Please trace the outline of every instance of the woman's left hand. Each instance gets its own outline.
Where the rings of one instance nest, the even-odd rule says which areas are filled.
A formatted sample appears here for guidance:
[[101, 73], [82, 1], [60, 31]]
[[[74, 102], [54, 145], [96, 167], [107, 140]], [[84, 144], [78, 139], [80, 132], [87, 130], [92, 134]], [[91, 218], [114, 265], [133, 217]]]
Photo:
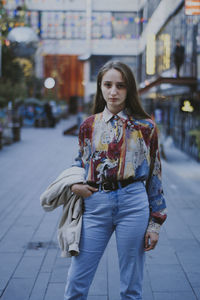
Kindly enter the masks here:
[[145, 247], [144, 251], [149, 251], [154, 249], [157, 243], [159, 238], [159, 234], [153, 232], [149, 232], [147, 231], [145, 235], [145, 242], [144, 249]]

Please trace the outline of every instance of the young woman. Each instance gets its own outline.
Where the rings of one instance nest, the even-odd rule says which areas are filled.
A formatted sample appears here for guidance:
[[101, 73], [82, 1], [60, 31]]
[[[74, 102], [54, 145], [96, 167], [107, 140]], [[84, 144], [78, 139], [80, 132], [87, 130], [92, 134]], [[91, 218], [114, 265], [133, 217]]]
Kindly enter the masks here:
[[118, 61], [110, 61], [100, 69], [97, 80], [97, 90], [94, 105], [94, 114], [85, 120], [80, 127], [79, 140], [80, 150], [76, 165], [86, 169], [86, 183], [73, 184], [71, 188], [72, 192], [84, 198], [84, 208], [80, 247], [80, 254], [72, 259], [67, 281], [64, 300], [85, 300], [100, 259], [113, 232], [115, 231], [120, 270], [120, 290], [121, 300], [136, 300], [142, 299], [142, 283], [145, 251], [153, 250], [158, 240], [160, 225], [166, 220], [166, 208], [161, 181], [161, 169], [156, 126], [142, 107], [139, 100], [135, 81], [132, 71], [128, 66]]

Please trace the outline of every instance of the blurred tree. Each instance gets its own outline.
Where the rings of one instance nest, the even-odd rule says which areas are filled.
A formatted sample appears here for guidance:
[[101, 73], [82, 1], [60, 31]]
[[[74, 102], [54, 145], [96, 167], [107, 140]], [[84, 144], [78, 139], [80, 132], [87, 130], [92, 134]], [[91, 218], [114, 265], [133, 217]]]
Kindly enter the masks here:
[[32, 96], [37, 98], [40, 99], [43, 97], [43, 79], [39, 78], [38, 78], [34, 75], [26, 77], [26, 83], [28, 91], [28, 94], [31, 98]]
[[[7, 13], [4, 7], [6, 1], [2, 0], [0, 2], [0, 20], [1, 36], [2, 50], [1, 48], [2, 54], [2, 73], [0, 79], [0, 92], [1, 96], [0, 101], [0, 106], [6, 106], [9, 101], [13, 102], [17, 98], [23, 98], [27, 96], [27, 88], [25, 83], [24, 78], [25, 77], [23, 67], [16, 59], [10, 47], [10, 42], [6, 38], [9, 31], [16, 25], [20, 26], [24, 25], [24, 14], [17, 13], [15, 18], [8, 17]], [[17, 8], [16, 12], [20, 12], [21, 8]]]
[[34, 76], [34, 61], [33, 57], [24, 58], [22, 57], [16, 57], [13, 52], [9, 40], [7, 40], [7, 35], [10, 30], [17, 26], [25, 26], [25, 13], [26, 7], [18, 6], [15, 11], [14, 17], [12, 18], [8, 17], [7, 13], [4, 7], [6, 1], [0, 0], [0, 25], [1, 31], [2, 53], [2, 73], [0, 79], [0, 92], [1, 96], [0, 101], [0, 107], [5, 106], [10, 101], [14, 102], [17, 98], [23, 99], [27, 97], [36, 97], [41, 98], [43, 85], [43, 81], [39, 79]]
[[0, 102], [6, 104], [10, 101], [14, 102], [16, 98], [22, 98], [22, 99], [27, 96], [27, 89], [25, 81], [25, 77], [24, 75], [23, 68], [16, 60], [8, 46], [4, 44], [2, 47], [2, 76], [0, 79], [0, 90], [1, 96], [5, 100]]
[[16, 61], [14, 56], [9, 46], [3, 45], [2, 48], [2, 79], [4, 82], [8, 79], [12, 82], [14, 83], [19, 82], [24, 79], [23, 67], [21, 66], [20, 65], [18, 61]]
[[0, 84], [0, 91], [1, 95], [0, 102], [0, 106], [2, 107], [7, 105], [9, 101], [12, 101], [14, 103], [15, 100], [18, 99], [24, 99], [27, 95], [27, 88], [25, 82], [19, 82], [13, 83], [11, 80], [7, 79], [4, 83], [1, 79]]

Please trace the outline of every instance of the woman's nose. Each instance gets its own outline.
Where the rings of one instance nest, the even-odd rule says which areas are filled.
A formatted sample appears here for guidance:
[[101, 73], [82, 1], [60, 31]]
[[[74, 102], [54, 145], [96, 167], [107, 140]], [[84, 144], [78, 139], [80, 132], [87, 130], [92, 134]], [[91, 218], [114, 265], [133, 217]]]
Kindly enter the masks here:
[[115, 95], [117, 92], [116, 86], [114, 84], [111, 89], [111, 95]]

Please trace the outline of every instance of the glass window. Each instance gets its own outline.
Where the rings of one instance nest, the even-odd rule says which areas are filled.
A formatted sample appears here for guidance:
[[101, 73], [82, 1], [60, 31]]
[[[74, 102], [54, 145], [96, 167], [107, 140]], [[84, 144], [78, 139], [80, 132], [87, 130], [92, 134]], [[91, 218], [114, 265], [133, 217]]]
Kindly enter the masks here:
[[111, 39], [112, 37], [112, 27], [111, 20], [112, 14], [108, 12], [104, 12], [98, 13], [100, 12], [94, 12], [92, 15], [92, 38], [95, 39]]
[[112, 19], [113, 37], [113, 38], [122, 39], [132, 39], [139, 38], [139, 26], [140, 20], [137, 15], [136, 13], [113, 13]]
[[86, 24], [85, 13], [81, 12], [60, 12], [50, 11], [48, 12], [41, 12], [41, 38], [53, 38], [60, 39], [64, 38], [69, 39], [84, 39], [86, 36]]

